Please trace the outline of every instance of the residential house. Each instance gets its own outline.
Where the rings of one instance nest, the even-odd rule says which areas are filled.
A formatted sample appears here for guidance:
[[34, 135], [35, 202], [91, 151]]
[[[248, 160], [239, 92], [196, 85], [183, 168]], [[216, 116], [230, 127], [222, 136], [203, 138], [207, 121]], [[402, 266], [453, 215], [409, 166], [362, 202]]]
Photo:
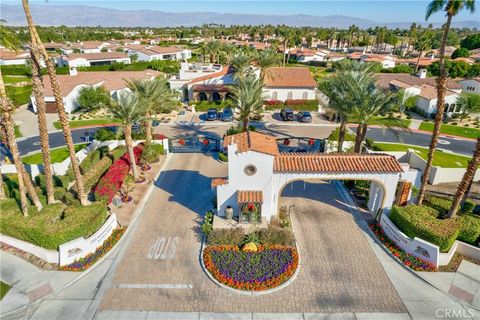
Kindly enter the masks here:
[[122, 52], [101, 52], [97, 53], [92, 53], [70, 54], [66, 56], [62, 56], [57, 59], [57, 63], [59, 66], [78, 67], [86, 67], [104, 65], [110, 65], [114, 63], [119, 63], [130, 64], [131, 60], [129, 56]]
[[472, 50], [469, 51], [470, 56], [468, 57], [472, 59], [474, 59], [476, 62], [480, 62], [480, 48]]
[[[416, 103], [416, 108], [427, 115], [435, 114], [436, 110], [437, 99], [436, 80], [435, 78], [426, 78], [426, 69], [421, 69], [418, 76], [407, 74], [382, 73], [377, 75], [376, 83], [380, 87], [394, 91], [397, 91], [403, 89], [408, 96], [417, 96]], [[452, 79], [448, 78], [446, 83], [447, 89], [445, 97], [445, 111], [448, 113], [456, 113], [461, 111], [457, 105], [457, 100], [459, 95], [462, 91], [462, 87]]]
[[386, 69], [395, 67], [396, 61], [395, 57], [390, 55], [374, 54], [369, 53], [369, 54], [362, 52], [363, 53], [358, 52], [354, 52], [354, 53], [349, 54], [346, 56], [350, 59], [355, 60], [362, 62], [373, 62], [380, 63], [382, 67]]
[[230, 89], [234, 82], [232, 69], [227, 66], [216, 64], [190, 63], [182, 62], [179, 74], [173, 75], [169, 80], [170, 88], [181, 93], [181, 99], [184, 101], [211, 101], [224, 100], [230, 97]]
[[[106, 48], [111, 45], [107, 42], [95, 41], [81, 41], [83, 42], [73, 43], [70, 46], [73, 51], [77, 50], [81, 53], [100, 53], [104, 47], [105, 48]], [[65, 52], [66, 55], [70, 52]]]
[[462, 92], [467, 93], [469, 93], [480, 94], [480, 77], [475, 78], [462, 80], [459, 81], [459, 82], [462, 87]]
[[[128, 90], [125, 79], [152, 79], [160, 75], [160, 72], [151, 70], [128, 72], [129, 71], [103, 72], [79, 72], [74, 68], [72, 68], [69, 75], [57, 75], [58, 81], [63, 97], [63, 101], [66, 112], [71, 113], [77, 108], [76, 100], [79, 94], [81, 88], [90, 86], [94, 87], [103, 86], [108, 90], [113, 98], [116, 98], [119, 93], [124, 90]], [[56, 105], [50, 80], [47, 76], [43, 76], [43, 81], [45, 88], [45, 98], [47, 113], [56, 113]], [[33, 95], [30, 97], [34, 112], [37, 110], [35, 98]]]
[[6, 66], [9, 65], [24, 65], [26, 64], [28, 59], [29, 59], [30, 53], [27, 51], [20, 51], [16, 52], [12, 50], [2, 49], [0, 49], [0, 65]]
[[168, 60], [172, 60], [176, 61], [189, 59], [193, 56], [191, 50], [172, 46], [171, 47], [149, 46], [145, 46], [141, 48], [136, 47], [128, 50], [128, 55], [136, 54], [138, 58], [138, 61]]
[[316, 98], [317, 89], [316, 88], [317, 85], [308, 68], [304, 67], [272, 67], [265, 70], [264, 93], [265, 100], [278, 100], [282, 101], [294, 99], [312, 100]]

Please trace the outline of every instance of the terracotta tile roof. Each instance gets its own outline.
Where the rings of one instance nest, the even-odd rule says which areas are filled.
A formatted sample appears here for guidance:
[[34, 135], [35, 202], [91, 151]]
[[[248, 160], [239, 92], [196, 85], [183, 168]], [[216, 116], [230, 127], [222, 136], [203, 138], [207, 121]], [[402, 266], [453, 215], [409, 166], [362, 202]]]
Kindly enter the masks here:
[[100, 52], [98, 53], [90, 53], [70, 54], [64, 58], [64, 60], [69, 61], [82, 58], [88, 60], [106, 60], [117, 59], [128, 58], [128, 55], [122, 52]]
[[318, 172], [333, 173], [356, 172], [363, 172], [365, 173], [376, 172], [395, 173], [403, 171], [395, 157], [389, 155], [379, 154], [339, 154], [301, 153], [282, 153], [274, 159], [274, 172]]
[[[421, 86], [421, 90], [419, 96], [429, 100], [436, 99], [437, 97], [437, 90], [436, 86], [426, 85], [428, 84]], [[446, 90], [445, 95], [446, 96], [456, 95], [459, 94], [455, 92], [450, 90]]]
[[237, 193], [237, 202], [240, 203], [247, 203], [251, 202], [256, 203], [263, 203], [263, 195], [262, 191], [240, 191], [240, 189]]
[[224, 148], [233, 143], [237, 144], [237, 152], [255, 151], [261, 153], [272, 155], [278, 155], [279, 153], [277, 142], [275, 137], [268, 135], [256, 132], [249, 131], [251, 132], [244, 132], [224, 137]]
[[84, 42], [74, 43], [71, 44], [73, 48], [91, 49], [95, 49], [101, 47], [103, 44], [103, 42], [99, 41], [82, 41]]
[[[112, 91], [127, 87], [126, 86], [125, 80], [132, 79], [149, 79], [160, 75], [160, 72], [152, 70], [147, 70], [143, 71], [116, 71], [94, 72], [78, 72], [77, 76], [65, 75], [57, 75], [58, 80], [63, 97], [64, 96], [68, 95], [75, 87], [81, 84], [89, 85], [93, 85], [101, 83], [107, 90]], [[52, 96], [53, 94], [49, 77], [46, 75], [42, 77], [45, 89], [45, 96]]]
[[0, 59], [3, 60], [10, 60], [25, 59], [29, 57], [29, 52], [25, 51], [18, 51], [16, 52], [12, 50], [8, 50], [0, 49]]
[[[414, 86], [420, 87], [425, 84], [427, 84], [432, 86], [436, 86], [436, 78], [430, 77], [424, 78], [420, 78], [416, 76], [408, 74], [396, 73], [381, 73], [376, 75], [376, 84], [383, 88], [388, 89], [391, 81], [394, 80], [400, 81], [409, 85]], [[447, 78], [447, 88], [451, 90], [457, 90], [462, 88], [457, 82], [450, 78]]]
[[141, 46], [144, 48], [135, 49], [142, 52], [147, 55], [151, 56], [153, 55], [164, 54], [175, 53], [183, 51], [184, 49], [182, 48], [170, 46], [171, 47], [150, 46], [144, 47], [146, 46]]
[[458, 57], [453, 60], [454, 61], [461, 61], [469, 64], [472, 65], [475, 63], [474, 59], [470, 58], [462, 57]]
[[196, 84], [192, 86], [192, 90], [197, 92], [204, 91], [213, 91], [224, 92], [228, 92], [232, 89], [229, 86], [221, 84]]
[[213, 178], [211, 182], [211, 187], [214, 188], [218, 186], [227, 184], [228, 182], [229, 181], [225, 178]]
[[229, 72], [233, 72], [231, 68], [227, 66], [223, 66], [221, 70], [218, 72], [213, 73], [203, 76], [196, 78], [191, 80], [190, 83], [194, 83], [203, 82], [203, 81], [219, 77], [221, 77], [229, 73]]
[[265, 87], [286, 87], [284, 88], [305, 87], [312, 88], [316, 87], [316, 83], [314, 79], [311, 74], [309, 69], [305, 67], [273, 67], [267, 69], [265, 73], [265, 78], [264, 83]]

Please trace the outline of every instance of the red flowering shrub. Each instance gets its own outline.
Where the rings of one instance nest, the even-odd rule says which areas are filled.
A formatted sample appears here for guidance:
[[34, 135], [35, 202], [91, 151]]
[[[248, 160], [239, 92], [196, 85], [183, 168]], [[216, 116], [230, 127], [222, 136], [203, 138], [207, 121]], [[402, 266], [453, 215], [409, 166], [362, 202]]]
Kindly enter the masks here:
[[273, 110], [278, 109], [282, 107], [283, 107], [283, 102], [279, 100], [265, 100], [265, 105], [267, 110]]
[[[95, 197], [97, 200], [101, 199], [105, 199], [110, 204], [112, 200], [116, 193], [121, 189], [122, 185], [130, 170], [130, 157], [127, 151], [121, 158], [117, 160], [113, 163], [105, 174], [100, 180], [94, 190]], [[141, 155], [143, 151], [143, 145], [138, 144], [133, 150], [135, 159], [135, 163], [139, 164], [138, 163]]]
[[168, 138], [164, 135], [162, 134], [153, 134], [153, 140], [162, 140], [166, 138]]

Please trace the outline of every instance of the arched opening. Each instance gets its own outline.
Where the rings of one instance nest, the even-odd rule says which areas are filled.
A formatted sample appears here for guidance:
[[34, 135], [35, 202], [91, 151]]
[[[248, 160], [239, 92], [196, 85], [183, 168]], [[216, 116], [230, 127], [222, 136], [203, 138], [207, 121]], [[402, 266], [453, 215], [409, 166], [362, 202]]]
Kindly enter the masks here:
[[308, 92], [305, 91], [304, 93], [303, 91], [302, 98], [303, 99], [305, 100], [308, 99]]
[[[286, 206], [291, 205], [291, 201], [287, 201], [283, 198], [302, 198], [302, 202], [306, 199], [312, 202], [313, 207], [316, 202], [323, 203], [327, 203], [338, 208], [348, 211], [350, 204], [346, 202], [345, 195], [342, 195], [342, 189], [346, 190], [363, 212], [363, 218], [366, 220], [377, 218], [381, 208], [385, 206], [387, 191], [385, 185], [380, 180], [362, 179], [328, 180], [321, 179], [294, 179], [287, 181], [277, 192], [278, 199], [273, 199], [276, 204], [276, 210], [275, 215], [278, 216], [280, 210]], [[345, 189], [341, 188], [342, 183]], [[351, 185], [355, 185], [353, 189]]]
[[207, 101], [208, 99], [208, 97], [206, 93], [204, 92], [200, 92], [198, 95], [198, 101]]
[[234, 98], [234, 96], [231, 92], [227, 92], [225, 96], [225, 100], [230, 100]]
[[275, 90], [272, 94], [272, 100], [277, 100], [278, 99], [278, 95], [276, 91]]
[[214, 91], [213, 93], [212, 91], [212, 101], [219, 101], [221, 100], [221, 96], [219, 92]]
[[293, 92], [291, 91], [290, 90], [287, 94], [287, 99], [291, 100], [293, 97]]

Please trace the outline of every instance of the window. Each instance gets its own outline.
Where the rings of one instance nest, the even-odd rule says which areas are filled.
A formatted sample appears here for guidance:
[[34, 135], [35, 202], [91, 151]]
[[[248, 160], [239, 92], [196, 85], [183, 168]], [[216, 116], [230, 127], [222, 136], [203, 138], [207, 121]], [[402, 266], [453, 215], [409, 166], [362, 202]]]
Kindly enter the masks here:
[[244, 171], [246, 175], [251, 176], [256, 175], [254, 174], [258, 171], [257, 170], [256, 166], [250, 164], [246, 166], [245, 165]]
[[287, 95], [287, 99], [292, 99], [293, 95], [293, 92], [289, 91]]
[[454, 104], [450, 104], [450, 112], [455, 112], [455, 109], [456, 105]]
[[272, 94], [272, 100], [277, 100], [277, 93], [275, 90]]
[[305, 100], [308, 99], [308, 92], [305, 91], [304, 93], [303, 91], [302, 98], [303, 99]]

